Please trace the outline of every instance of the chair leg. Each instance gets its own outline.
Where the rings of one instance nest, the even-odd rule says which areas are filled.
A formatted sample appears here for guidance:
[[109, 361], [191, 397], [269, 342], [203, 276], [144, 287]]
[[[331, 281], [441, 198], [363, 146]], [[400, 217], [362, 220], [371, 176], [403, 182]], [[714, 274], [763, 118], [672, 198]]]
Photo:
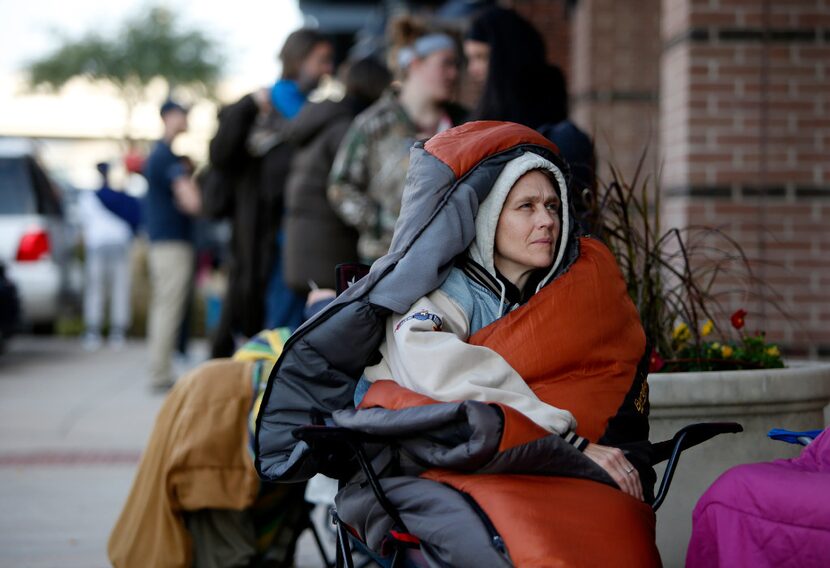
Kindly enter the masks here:
[[402, 546], [396, 546], [391, 563], [391, 568], [404, 568], [406, 554]]
[[373, 492], [379, 503], [384, 510], [394, 522], [401, 531], [405, 532], [409, 532], [407, 528], [394, 505], [389, 501], [384, 491], [379, 478], [372, 465], [368, 457], [362, 444], [354, 442], [351, 445], [361, 468]]
[[354, 568], [348, 534], [345, 528], [335, 513], [333, 519], [336, 525], [336, 534], [337, 546], [335, 564], [336, 568]]
[[324, 546], [318, 530], [313, 519], [310, 514], [309, 522], [311, 531], [319, 551], [324, 564], [326, 568], [334, 568], [335, 564], [330, 561]]

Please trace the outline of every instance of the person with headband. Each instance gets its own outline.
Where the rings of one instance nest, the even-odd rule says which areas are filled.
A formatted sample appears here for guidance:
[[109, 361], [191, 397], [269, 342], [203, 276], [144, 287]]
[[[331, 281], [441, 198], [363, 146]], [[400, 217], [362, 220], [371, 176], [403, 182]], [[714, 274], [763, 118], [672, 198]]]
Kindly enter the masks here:
[[455, 40], [445, 33], [430, 33], [410, 17], [395, 20], [392, 27], [389, 64], [396, 73], [397, 83], [375, 103], [358, 116], [343, 139], [329, 178], [328, 198], [337, 215], [349, 226], [354, 227], [359, 232], [358, 251], [361, 261], [369, 263], [386, 254], [391, 242], [394, 226], [399, 213], [410, 148], [416, 140], [426, 138], [463, 122], [466, 112], [452, 101], [458, 76], [458, 52]]

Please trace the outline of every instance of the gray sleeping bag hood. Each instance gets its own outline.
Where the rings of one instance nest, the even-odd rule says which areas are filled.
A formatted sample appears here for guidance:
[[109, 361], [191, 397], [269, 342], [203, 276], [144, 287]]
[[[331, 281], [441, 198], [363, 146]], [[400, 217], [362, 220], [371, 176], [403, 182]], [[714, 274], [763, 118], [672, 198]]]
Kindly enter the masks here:
[[[378, 348], [384, 339], [385, 319], [392, 313], [404, 313], [416, 300], [441, 286], [457, 258], [475, 241], [475, 215], [506, 163], [527, 152], [536, 153], [567, 173], [555, 146], [534, 130], [514, 123], [483, 121], [461, 125], [413, 146], [399, 220], [389, 253], [374, 263], [369, 273], [298, 330], [290, 337], [271, 373], [256, 422], [255, 467], [260, 477], [268, 481], [303, 481], [320, 472], [341, 479], [354, 467], [347, 465], [350, 456], [333, 448], [312, 448], [305, 442], [297, 440], [292, 433], [297, 427], [314, 424], [334, 424], [334, 412], [352, 409], [354, 389], [366, 366], [377, 362]], [[568, 238], [567, 258], [556, 270], [562, 273], [577, 254], [575, 238]]]

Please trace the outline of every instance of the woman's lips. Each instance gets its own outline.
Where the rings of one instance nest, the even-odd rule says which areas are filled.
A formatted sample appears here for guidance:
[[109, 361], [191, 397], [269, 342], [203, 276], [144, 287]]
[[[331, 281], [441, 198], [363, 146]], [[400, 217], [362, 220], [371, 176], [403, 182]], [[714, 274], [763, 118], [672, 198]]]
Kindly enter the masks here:
[[532, 241], [531, 245], [532, 244], [539, 244], [548, 245], [552, 244], [552, 239], [539, 239]]

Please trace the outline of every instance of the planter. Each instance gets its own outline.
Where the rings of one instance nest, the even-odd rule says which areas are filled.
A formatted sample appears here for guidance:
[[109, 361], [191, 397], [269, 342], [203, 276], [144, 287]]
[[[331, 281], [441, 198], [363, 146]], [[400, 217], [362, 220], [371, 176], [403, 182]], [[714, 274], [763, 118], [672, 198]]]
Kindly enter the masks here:
[[[657, 514], [657, 543], [666, 568], [684, 565], [687, 546], [691, 535], [691, 520], [693, 508], [704, 491], [728, 468], [740, 464], [793, 457], [800, 453], [800, 447], [769, 440], [765, 434], [773, 427], [800, 430], [824, 428], [830, 421], [830, 363], [796, 362], [786, 369], [654, 374], [649, 376], [651, 411], [650, 418], [652, 442], [668, 439], [680, 428], [690, 423], [710, 421], [733, 421], [743, 424], [744, 433], [718, 437], [683, 454], [667, 499]], [[662, 465], [658, 470], [658, 481], [663, 471]]]

